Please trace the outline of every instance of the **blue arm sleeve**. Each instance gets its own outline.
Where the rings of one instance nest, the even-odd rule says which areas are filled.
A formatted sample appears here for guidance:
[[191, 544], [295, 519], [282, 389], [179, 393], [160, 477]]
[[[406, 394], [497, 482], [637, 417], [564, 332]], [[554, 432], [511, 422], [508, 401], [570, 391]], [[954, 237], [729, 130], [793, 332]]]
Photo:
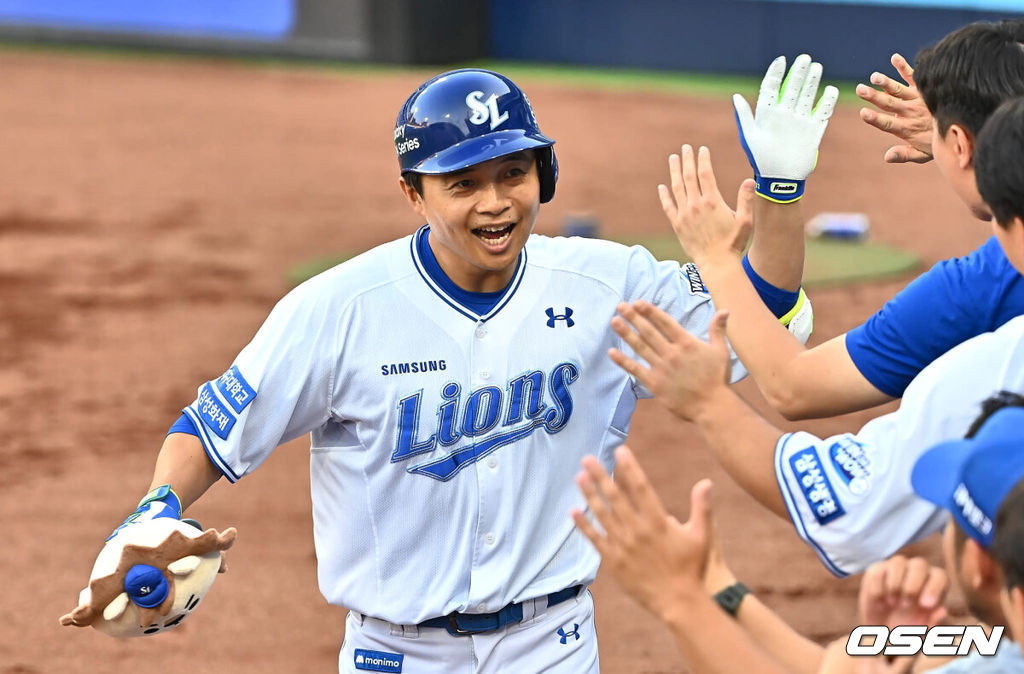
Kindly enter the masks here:
[[172, 425], [168, 431], [167, 435], [174, 433], [185, 433], [199, 437], [198, 436], [198, 432], [194, 424], [190, 418], [183, 413]]
[[759, 296], [776, 318], [781, 318], [793, 309], [799, 298], [799, 290], [794, 292], [784, 290], [773, 285], [764, 280], [755, 272], [750, 264], [746, 254], [742, 261], [743, 268]]
[[970, 255], [940, 262], [912, 282], [863, 324], [846, 333], [846, 347], [853, 362], [869, 382], [887, 395], [900, 398], [908, 384], [922, 369], [951, 348], [977, 335], [994, 330], [1013, 317], [1024, 314], [1024, 286], [1021, 275], [1010, 265], [996, 239], [993, 237]]

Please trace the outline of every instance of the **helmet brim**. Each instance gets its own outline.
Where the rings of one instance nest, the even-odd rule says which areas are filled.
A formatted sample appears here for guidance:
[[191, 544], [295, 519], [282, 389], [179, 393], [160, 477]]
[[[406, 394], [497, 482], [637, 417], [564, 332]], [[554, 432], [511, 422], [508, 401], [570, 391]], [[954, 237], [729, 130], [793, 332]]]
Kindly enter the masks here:
[[462, 170], [474, 165], [523, 150], [553, 146], [554, 141], [542, 134], [517, 129], [494, 132], [458, 143], [427, 158], [411, 171], [424, 174], [444, 174]]

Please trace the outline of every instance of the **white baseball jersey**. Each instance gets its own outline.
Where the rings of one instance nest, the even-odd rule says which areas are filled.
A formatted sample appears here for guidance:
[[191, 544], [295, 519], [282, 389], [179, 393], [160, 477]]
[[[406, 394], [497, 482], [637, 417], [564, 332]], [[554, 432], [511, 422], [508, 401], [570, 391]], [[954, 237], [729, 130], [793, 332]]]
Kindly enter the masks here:
[[[607, 355], [609, 347], [628, 348], [609, 327], [617, 303], [645, 298], [674, 316], [690, 332], [705, 338], [714, 309], [694, 266], [656, 261], [646, 249], [590, 239], [529, 237], [513, 279], [493, 309], [481, 316], [466, 308], [431, 279], [420, 258], [416, 237], [427, 235], [425, 227], [415, 234], [376, 248], [306, 282], [283, 298], [225, 375], [204, 384], [187, 410], [213, 463], [233, 482], [258, 467], [279, 444], [311, 432], [311, 486], [320, 589], [328, 601], [395, 624], [413, 624], [452, 612], [485, 613], [595, 579], [599, 557], [568, 516], [571, 508], [586, 506], [574, 483], [583, 455], [596, 454], [610, 471], [613, 449], [624, 441], [640, 389]], [[734, 377], [743, 374], [734, 358]]]
[[868, 422], [856, 435], [847, 433], [824, 439], [802, 432], [782, 435], [776, 446], [775, 463], [779, 486], [798, 534], [813, 547], [828, 569], [838, 576], [860, 572], [873, 562], [889, 557], [900, 548], [941, 529], [947, 520], [946, 512], [916, 496], [909, 479], [917, 457], [936, 443], [962, 438], [981, 410], [980, 402], [1001, 390], [1024, 392], [1024, 317], [1017, 317], [991, 333], [985, 333], [955, 347], [926, 367], [907, 387], [898, 410]]

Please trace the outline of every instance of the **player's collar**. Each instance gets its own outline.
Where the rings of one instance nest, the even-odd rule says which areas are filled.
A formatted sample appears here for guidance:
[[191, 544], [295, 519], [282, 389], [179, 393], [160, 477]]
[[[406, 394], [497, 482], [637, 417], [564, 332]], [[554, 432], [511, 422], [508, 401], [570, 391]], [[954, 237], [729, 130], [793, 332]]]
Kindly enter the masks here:
[[[525, 247], [520, 252], [515, 271], [511, 280], [504, 290], [499, 293], [473, 293], [461, 289], [448, 279], [435, 260], [428, 260], [420, 251], [420, 241], [425, 247], [429, 225], [424, 225], [411, 237], [410, 250], [415, 268], [429, 288], [452, 308], [475, 322], [485, 322], [498, 313], [510, 300], [518, 288], [525, 272], [527, 256]], [[481, 314], [481, 306], [489, 307]], [[492, 294], [497, 297], [485, 297]]]

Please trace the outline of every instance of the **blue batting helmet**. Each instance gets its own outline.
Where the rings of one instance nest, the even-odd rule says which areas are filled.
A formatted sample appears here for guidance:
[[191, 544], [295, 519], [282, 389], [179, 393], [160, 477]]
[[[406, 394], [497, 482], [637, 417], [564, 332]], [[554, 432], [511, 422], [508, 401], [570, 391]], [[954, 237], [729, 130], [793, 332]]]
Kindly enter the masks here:
[[395, 145], [402, 173], [442, 174], [460, 170], [501, 156], [528, 149], [536, 149], [540, 184], [540, 202], [545, 203], [553, 197], [558, 173], [557, 162], [553, 149], [554, 141], [541, 133], [532, 107], [526, 95], [509, 79], [497, 73], [479, 69], [461, 69], [439, 74], [421, 85], [406, 101], [399, 112], [394, 134]]

